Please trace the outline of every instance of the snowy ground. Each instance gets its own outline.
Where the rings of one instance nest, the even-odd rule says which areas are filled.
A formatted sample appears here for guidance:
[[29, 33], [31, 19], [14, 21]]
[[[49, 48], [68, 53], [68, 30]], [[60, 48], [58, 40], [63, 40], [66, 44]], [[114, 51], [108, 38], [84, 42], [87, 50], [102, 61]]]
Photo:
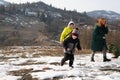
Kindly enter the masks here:
[[[14, 52], [8, 55], [3, 54], [3, 51], [5, 54], [5, 52], [2, 48], [0, 51], [0, 56], [1, 54], [0, 61], [0, 80], [26, 80], [25, 77], [31, 78], [27, 80], [120, 80], [120, 57], [116, 59], [112, 59], [112, 61], [110, 62], [103, 62], [102, 54], [99, 53], [95, 55], [95, 62], [90, 62], [90, 54], [83, 54], [75, 55], [74, 67], [73, 69], [68, 66], [68, 60], [64, 66], [60, 66], [60, 62], [63, 56], [45, 56], [33, 57], [33, 54], [38, 54], [38, 52], [30, 53], [26, 51], [24, 54], [28, 56], [29, 57], [23, 57], [25, 58], [19, 57], [24, 53], [20, 53], [18, 55], [18, 50], [23, 49], [23, 47], [18, 47], [8, 50]], [[112, 55], [108, 53], [108, 57], [110, 58], [114, 55]], [[17, 54], [15, 53], [16, 51], [17, 53]]]

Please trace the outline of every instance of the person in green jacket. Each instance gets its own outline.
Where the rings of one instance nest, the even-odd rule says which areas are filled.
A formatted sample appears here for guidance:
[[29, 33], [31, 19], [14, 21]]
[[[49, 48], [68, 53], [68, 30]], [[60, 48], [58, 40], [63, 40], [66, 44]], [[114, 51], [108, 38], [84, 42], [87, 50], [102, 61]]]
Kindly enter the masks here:
[[75, 23], [72, 21], [70, 21], [67, 26], [68, 27], [65, 27], [61, 34], [60, 39], [60, 44], [62, 45], [64, 40], [69, 37], [72, 32], [75, 28]]
[[91, 48], [93, 52], [91, 57], [91, 61], [95, 62], [94, 57], [96, 51], [102, 51], [103, 53], [103, 62], [110, 61], [111, 61], [111, 59], [107, 59], [107, 57], [106, 53], [108, 48], [107, 47], [106, 43], [105, 34], [109, 33], [108, 32], [108, 29], [105, 18], [100, 18], [95, 26], [95, 28], [93, 32], [92, 43], [91, 44]]

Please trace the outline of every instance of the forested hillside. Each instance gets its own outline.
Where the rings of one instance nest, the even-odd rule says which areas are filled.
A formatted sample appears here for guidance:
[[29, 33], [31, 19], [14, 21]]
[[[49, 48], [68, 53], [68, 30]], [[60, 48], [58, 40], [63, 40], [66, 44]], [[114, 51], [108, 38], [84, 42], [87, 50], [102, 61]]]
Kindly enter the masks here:
[[[97, 20], [88, 16], [86, 12], [82, 13], [77, 12], [76, 10], [72, 11], [68, 10], [66, 8], [62, 9], [64, 10], [53, 7], [50, 3], [50, 5], [48, 5], [40, 1], [40, 2], [33, 3], [17, 4], [8, 4], [7, 6], [3, 5], [0, 5], [0, 44], [3, 45], [7, 46], [10, 45], [10, 46], [17, 45], [56, 45], [55, 42], [60, 40], [59, 39], [60, 35], [64, 27], [67, 26], [68, 22], [71, 20], [73, 20], [80, 29], [80, 36], [82, 47], [85, 49], [90, 49], [90, 48], [92, 33], [94, 26], [94, 25], [97, 21]], [[107, 19], [107, 21], [109, 29], [109, 34], [107, 35], [108, 45], [113, 44], [118, 46], [119, 47], [120, 29], [120, 20], [113, 20]]]

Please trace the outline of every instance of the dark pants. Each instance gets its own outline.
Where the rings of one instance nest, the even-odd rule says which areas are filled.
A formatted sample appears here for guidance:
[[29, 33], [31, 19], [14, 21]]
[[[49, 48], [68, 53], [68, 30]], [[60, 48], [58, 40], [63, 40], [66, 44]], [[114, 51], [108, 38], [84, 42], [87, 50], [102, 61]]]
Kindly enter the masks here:
[[[105, 47], [104, 46], [102, 50], [103, 54], [103, 59], [107, 59], [106, 52], [107, 52], [107, 48]], [[94, 60], [94, 56], [96, 52], [97, 51], [93, 51], [91, 58], [91, 60], [95, 61]]]
[[73, 64], [74, 58], [74, 54], [70, 54], [66, 53], [65, 52], [64, 57], [61, 61], [61, 66], [63, 66], [65, 62], [65, 61], [69, 60], [69, 66], [71, 67]]

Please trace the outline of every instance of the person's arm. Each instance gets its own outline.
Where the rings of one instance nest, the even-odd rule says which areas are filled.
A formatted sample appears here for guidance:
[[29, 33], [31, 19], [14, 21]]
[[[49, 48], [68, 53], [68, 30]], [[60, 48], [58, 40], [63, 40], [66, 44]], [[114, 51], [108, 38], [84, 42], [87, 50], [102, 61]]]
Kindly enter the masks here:
[[63, 42], [63, 46], [65, 49], [66, 51], [68, 47], [68, 45], [69, 39], [65, 39]]
[[105, 34], [107, 34], [109, 30], [108, 31], [108, 26], [106, 20], [103, 27], [103, 29]]
[[66, 33], [66, 28], [64, 28], [63, 32], [61, 34], [60, 39], [60, 43], [63, 43]]
[[109, 33], [107, 32], [109, 31], [107, 26], [104, 26], [104, 30], [103, 28], [105, 34]]
[[80, 50], [81, 50], [80, 40], [78, 39], [77, 43], [78, 41], [77, 45], [77, 49]]

